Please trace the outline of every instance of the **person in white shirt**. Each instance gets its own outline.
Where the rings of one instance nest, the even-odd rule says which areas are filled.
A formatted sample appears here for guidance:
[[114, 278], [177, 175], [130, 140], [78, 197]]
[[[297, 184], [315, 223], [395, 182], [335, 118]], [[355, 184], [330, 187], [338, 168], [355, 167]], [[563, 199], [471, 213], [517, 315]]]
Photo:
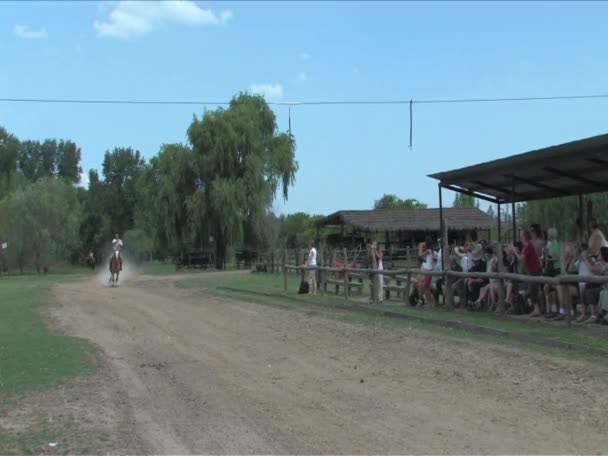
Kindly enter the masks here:
[[310, 268], [307, 272], [307, 277], [309, 285], [309, 294], [316, 295], [317, 291], [316, 270], [312, 268], [317, 266], [317, 250], [315, 246], [315, 242], [311, 240], [310, 245], [311, 249], [308, 257], [304, 265], [305, 267]]
[[[112, 254], [114, 255], [118, 255], [120, 265], [120, 269], [122, 272], [123, 260], [122, 262], [122, 257], [120, 253], [120, 251], [123, 245], [123, 243], [118, 234], [119, 233], [116, 233], [114, 238], [112, 241]], [[110, 269], [111, 267], [111, 257], [110, 259]]]

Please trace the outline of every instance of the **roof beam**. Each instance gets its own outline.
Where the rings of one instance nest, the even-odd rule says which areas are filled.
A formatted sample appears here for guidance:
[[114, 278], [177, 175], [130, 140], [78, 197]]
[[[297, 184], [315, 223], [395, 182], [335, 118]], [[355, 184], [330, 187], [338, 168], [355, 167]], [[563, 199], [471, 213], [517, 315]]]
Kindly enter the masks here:
[[469, 195], [482, 200], [492, 203], [496, 204], [503, 201], [502, 200], [479, 194], [479, 193], [467, 190], [450, 184], [446, 185], [442, 185], [442, 187], [455, 192]]
[[565, 171], [559, 170], [555, 168], [551, 167], [544, 167], [543, 169], [553, 174], [568, 178], [573, 180], [579, 182], [589, 185], [595, 186], [601, 188], [608, 189], [608, 184], [600, 182], [575, 174]]
[[587, 159], [587, 161], [592, 163], [602, 165], [600, 166], [608, 167], [608, 161], [602, 159], [596, 158], [589, 158], [591, 159]]
[[569, 196], [569, 193], [561, 189], [550, 186], [531, 179], [523, 178], [518, 176], [512, 175], [504, 175], [504, 177], [511, 178], [519, 182], [523, 183], [542, 189], [559, 194], [563, 196]]
[[500, 192], [506, 195], [511, 195], [516, 196], [522, 198], [526, 198], [526, 195], [524, 195], [520, 193], [498, 186], [490, 184], [488, 184], [482, 181], [476, 180], [475, 180], [471, 182], [481, 187], [486, 187], [493, 190]]

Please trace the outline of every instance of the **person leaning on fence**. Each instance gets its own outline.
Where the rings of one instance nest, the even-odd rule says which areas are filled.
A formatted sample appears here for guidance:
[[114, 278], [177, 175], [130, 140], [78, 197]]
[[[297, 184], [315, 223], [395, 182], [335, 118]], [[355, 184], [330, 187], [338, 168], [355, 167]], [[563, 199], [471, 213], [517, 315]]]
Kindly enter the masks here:
[[309, 288], [308, 293], [316, 296], [317, 290], [316, 272], [317, 260], [317, 250], [315, 246], [315, 242], [311, 240], [310, 245], [311, 250], [308, 257], [304, 265], [306, 268], [310, 268], [307, 272], [307, 279], [309, 284]]
[[[481, 289], [488, 283], [488, 279], [478, 278], [465, 278], [465, 299], [466, 307], [478, 307]], [[474, 244], [473, 250], [471, 253], [472, 266], [470, 267], [469, 272], [486, 272], [486, 265], [483, 259], [483, 252], [481, 244]]]
[[[540, 276], [542, 272], [542, 266], [535, 246], [532, 241], [532, 236], [529, 230], [524, 230], [521, 235], [521, 239], [523, 244], [523, 250], [521, 254], [516, 253], [518, 260], [524, 262], [527, 270], [527, 274], [533, 276]], [[539, 288], [538, 283], [528, 282], [527, 292], [528, 298], [534, 309], [530, 316], [533, 317], [540, 317], [542, 314], [540, 309], [539, 296]]]
[[[518, 240], [514, 245], [506, 247], [503, 260], [506, 272], [511, 273], [517, 273], [518, 267], [518, 255], [520, 255], [523, 249], [523, 244]], [[519, 282], [511, 280], [505, 280], [506, 295], [505, 302], [507, 305], [507, 314], [516, 314], [518, 311], [516, 304], [518, 293]]]
[[[585, 306], [590, 308], [591, 315], [583, 323], [601, 323], [600, 304], [600, 294], [604, 285], [592, 283], [587, 283], [583, 295], [583, 302]], [[582, 257], [586, 264], [590, 272], [594, 275], [608, 275], [608, 247], [601, 246], [600, 250], [600, 254], [597, 261], [593, 261], [588, 251], [583, 252]]]

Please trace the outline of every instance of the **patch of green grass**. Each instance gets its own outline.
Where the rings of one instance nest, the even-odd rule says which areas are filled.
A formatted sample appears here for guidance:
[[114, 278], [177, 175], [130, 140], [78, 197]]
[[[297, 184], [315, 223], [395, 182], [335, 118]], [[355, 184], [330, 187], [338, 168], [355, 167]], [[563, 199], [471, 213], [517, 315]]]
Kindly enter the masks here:
[[[514, 342], [514, 340], [492, 335], [474, 334], [472, 330], [447, 328], [439, 326], [446, 322], [459, 322], [507, 332], [517, 336], [532, 337], [546, 342], [557, 341], [604, 352], [608, 355], [608, 337], [589, 328], [557, 326], [531, 322], [482, 312], [469, 312], [439, 308], [431, 311], [423, 310], [395, 301], [372, 307], [367, 305], [369, 297], [355, 295], [347, 302], [342, 295], [329, 294], [313, 296], [297, 294], [300, 282], [298, 277], [292, 274], [288, 276], [288, 291], [284, 292], [282, 275], [262, 274], [238, 275], [240, 276], [206, 277], [187, 279], [177, 282], [178, 287], [191, 288], [206, 288], [211, 292], [218, 295], [235, 297], [264, 304], [297, 310], [312, 311], [343, 320], [370, 323], [394, 324], [404, 326], [418, 327], [448, 335], [462, 334], [468, 337], [476, 336], [479, 340]], [[339, 308], [354, 304], [361, 305], [381, 311], [388, 311], [400, 314], [410, 318], [402, 319]], [[559, 354], [567, 351], [562, 348], [540, 347], [536, 345], [535, 349], [554, 351]], [[427, 321], [419, 321], [421, 317]], [[519, 345], [531, 345], [524, 343]]]
[[44, 323], [38, 309], [48, 303], [48, 295], [50, 287], [62, 280], [69, 280], [68, 277], [47, 276], [20, 276], [0, 279], [0, 386], [3, 401], [15, 394], [31, 390], [45, 389], [56, 385], [68, 378], [91, 371], [94, 367], [93, 347], [80, 340], [53, 333]]

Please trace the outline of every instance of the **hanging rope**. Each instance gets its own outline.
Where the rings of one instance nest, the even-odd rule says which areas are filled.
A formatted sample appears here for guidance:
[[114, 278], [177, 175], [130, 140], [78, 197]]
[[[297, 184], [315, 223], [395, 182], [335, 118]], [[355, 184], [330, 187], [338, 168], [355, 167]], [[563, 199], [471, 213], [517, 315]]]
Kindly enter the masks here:
[[413, 101], [414, 100], [410, 99], [409, 108], [410, 118], [409, 145], [409, 149], [412, 150], [413, 148]]

